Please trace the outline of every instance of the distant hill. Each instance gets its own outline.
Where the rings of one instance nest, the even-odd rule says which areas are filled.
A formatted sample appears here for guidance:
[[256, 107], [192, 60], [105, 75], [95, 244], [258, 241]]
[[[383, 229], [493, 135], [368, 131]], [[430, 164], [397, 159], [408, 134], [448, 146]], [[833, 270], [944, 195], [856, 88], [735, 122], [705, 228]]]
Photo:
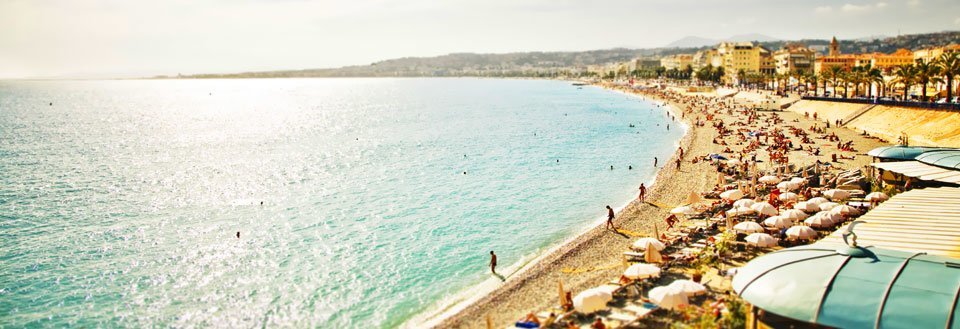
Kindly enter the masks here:
[[739, 35], [736, 35], [721, 39], [714, 39], [695, 36], [688, 36], [672, 42], [665, 47], [668, 48], [692, 48], [716, 45], [718, 43], [722, 41], [745, 42], [751, 41], [758, 42], [766, 42], [777, 41], [781, 39], [759, 34], [743, 34]]
[[[622, 48], [568, 52], [527, 52], [496, 54], [458, 53], [432, 57], [411, 57], [385, 60], [366, 65], [331, 68], [236, 73], [230, 74], [204, 74], [176, 76], [180, 78], [272, 78], [295, 77], [439, 77], [462, 76], [495, 77], [533, 77], [576, 76], [586, 71], [588, 66], [621, 63], [638, 58], [655, 59], [664, 56], [682, 53], [693, 53], [715, 45], [718, 41], [711, 40], [706, 43], [705, 38], [687, 37], [673, 43], [680, 45], [648, 49], [630, 49]], [[856, 53], [877, 52], [890, 53], [900, 48], [917, 49], [960, 43], [960, 30], [932, 33], [918, 34], [867, 40], [840, 40], [841, 53]], [[748, 34], [728, 37], [732, 41], [757, 41], [767, 49], [776, 50], [791, 42], [822, 46], [830, 44], [827, 39], [810, 39], [787, 41], [759, 34]], [[164, 75], [155, 78], [169, 78]]]

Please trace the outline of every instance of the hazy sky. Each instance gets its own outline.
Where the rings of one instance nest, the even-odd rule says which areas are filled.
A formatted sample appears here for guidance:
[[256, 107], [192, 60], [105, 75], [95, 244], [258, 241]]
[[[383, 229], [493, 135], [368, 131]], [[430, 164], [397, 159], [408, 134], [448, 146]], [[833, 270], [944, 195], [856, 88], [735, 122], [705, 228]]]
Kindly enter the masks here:
[[581, 50], [620, 47], [658, 47], [688, 35], [718, 38], [747, 33], [759, 33], [779, 38], [852, 38], [960, 29], [960, 0], [885, 0], [881, 1], [767, 0], [625, 0], [621, 1], [525, 0], [410, 0], [398, 1], [376, 0], [143, 0], [0, 0], [0, 78], [35, 77], [96, 77], [334, 67], [369, 63], [380, 60], [408, 56], [430, 56], [456, 52], [491, 52]]

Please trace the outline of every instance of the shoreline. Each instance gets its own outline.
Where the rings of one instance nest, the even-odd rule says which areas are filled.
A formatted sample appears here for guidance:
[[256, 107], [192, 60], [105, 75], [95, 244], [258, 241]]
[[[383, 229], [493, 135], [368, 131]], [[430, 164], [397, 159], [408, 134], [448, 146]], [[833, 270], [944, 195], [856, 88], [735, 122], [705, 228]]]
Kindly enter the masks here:
[[[507, 281], [495, 286], [489, 284], [490, 278], [453, 296], [454, 301], [441, 306], [436, 310], [429, 310], [415, 316], [401, 326], [405, 328], [416, 327], [456, 327], [468, 324], [468, 313], [475, 313], [485, 305], [516, 291], [531, 280], [545, 275], [550, 268], [586, 244], [595, 242], [609, 232], [604, 228], [605, 220], [601, 215], [597, 220], [592, 222], [580, 232], [543, 251], [530, 260], [520, 264], [519, 268], [511, 273]], [[699, 129], [676, 112], [686, 112], [685, 108], [668, 100], [630, 92], [606, 85], [592, 84], [594, 86], [653, 103], [668, 113], [680, 123], [685, 132], [675, 146], [688, 150]], [[673, 163], [679, 156], [679, 152], [676, 148], [669, 158], [664, 161], [651, 180], [647, 190], [648, 200], [662, 193], [666, 186], [674, 186], [668, 183], [677, 175], [677, 170], [666, 164]], [[646, 202], [642, 203], [635, 197], [616, 209], [618, 226], [623, 227], [626, 221], [633, 217], [644, 208], [656, 206]], [[640, 232], [649, 235], [647, 229]]]

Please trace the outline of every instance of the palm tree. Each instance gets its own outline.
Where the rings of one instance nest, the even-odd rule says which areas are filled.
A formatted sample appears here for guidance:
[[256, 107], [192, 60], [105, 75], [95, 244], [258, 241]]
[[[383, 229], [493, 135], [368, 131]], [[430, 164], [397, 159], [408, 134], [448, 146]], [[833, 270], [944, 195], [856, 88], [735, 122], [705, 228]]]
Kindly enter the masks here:
[[817, 96], [818, 86], [818, 82], [821, 81], [821, 77], [812, 72], [805, 76], [805, 88], [807, 83], [811, 83], [813, 84], [814, 92], [814, 96], [816, 97]]
[[904, 93], [903, 98], [905, 101], [908, 97], [909, 91], [910, 86], [916, 81], [916, 67], [912, 64], [903, 64], [895, 67], [894, 73], [896, 76], [894, 83], [900, 83], [904, 85]]
[[837, 97], [837, 87], [838, 83], [842, 78], [844, 70], [841, 66], [831, 66], [827, 72], [826, 70], [826, 77], [831, 83], [834, 89], [833, 94], [834, 97]]
[[[871, 87], [873, 84], [877, 84], [877, 95], [875, 96], [881, 97], [883, 94], [885, 81], [883, 77], [883, 73], [881, 69], [877, 68], [872, 68], [867, 72], [866, 77], [867, 82]], [[874, 96], [871, 91], [870, 97]]]
[[922, 100], [927, 102], [927, 85], [931, 83], [935, 83], [940, 81], [939, 76], [939, 71], [938, 67], [919, 58], [916, 62], [916, 81], [921, 84], [922, 92]]
[[952, 100], [953, 92], [953, 81], [955, 76], [960, 76], [960, 53], [955, 52], [953, 53], [944, 53], [936, 59], [936, 64], [946, 83], [947, 93], [947, 100], [948, 102]]

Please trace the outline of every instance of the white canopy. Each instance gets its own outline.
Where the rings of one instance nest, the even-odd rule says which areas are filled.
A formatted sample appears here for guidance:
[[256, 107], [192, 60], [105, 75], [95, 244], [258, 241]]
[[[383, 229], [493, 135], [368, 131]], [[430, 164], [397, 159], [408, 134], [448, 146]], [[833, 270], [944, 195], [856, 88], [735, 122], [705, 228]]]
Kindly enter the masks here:
[[687, 296], [684, 292], [679, 290], [675, 287], [663, 286], [662, 286], [651, 289], [648, 294], [651, 301], [660, 307], [668, 309], [676, 309], [684, 305], [688, 305], [689, 304]]
[[847, 205], [840, 205], [830, 210], [831, 213], [844, 215], [849, 216], [855, 216], [860, 214], [860, 210], [854, 207]]
[[751, 208], [761, 215], [770, 216], [776, 215], [778, 213], [775, 207], [767, 202], [759, 202], [751, 206]]
[[682, 215], [693, 215], [697, 213], [691, 206], [679, 206], [669, 211], [673, 214]]
[[840, 206], [840, 204], [833, 202], [823, 202], [825, 203], [821, 203], [818, 207], [820, 211], [828, 211], [836, 207]]
[[802, 201], [795, 204], [794, 207], [795, 209], [800, 210], [807, 213], [813, 213], [819, 211], [819, 208], [817, 204], [810, 203], [806, 201]]
[[790, 192], [784, 192], [779, 195], [778, 199], [781, 201], [796, 201], [800, 198], [797, 194]]
[[787, 237], [795, 239], [805, 240], [809, 240], [817, 238], [817, 232], [813, 229], [807, 226], [794, 226], [789, 228], [786, 233]]
[[811, 227], [821, 228], [825, 228], [835, 226], [836, 222], [832, 217], [824, 215], [824, 212], [820, 212], [804, 220], [805, 224]]
[[726, 212], [727, 217], [733, 217], [742, 215], [755, 213], [756, 211], [751, 208], [747, 207], [736, 207], [732, 209], [731, 209]]
[[749, 244], [754, 245], [760, 247], [772, 247], [777, 245], [777, 240], [770, 235], [766, 233], [754, 233], [747, 236], [744, 240]]
[[573, 299], [574, 308], [582, 313], [587, 314], [602, 310], [606, 308], [606, 304], [612, 299], [612, 294], [604, 290], [596, 288], [592, 288], [584, 291], [575, 296]]
[[845, 200], [850, 197], [850, 192], [845, 190], [837, 189], [832, 189], [825, 192], [824, 191], [824, 195], [828, 198], [834, 201], [840, 201]]
[[706, 287], [699, 283], [689, 280], [684, 279], [676, 280], [666, 287], [677, 290], [683, 293], [688, 296], [694, 296], [702, 294], [706, 292]]
[[810, 216], [803, 211], [799, 209], [789, 209], [782, 212], [781, 212], [780, 216], [789, 219], [793, 221], [797, 221], [805, 219]]
[[890, 198], [885, 193], [881, 192], [874, 192], [867, 194], [864, 199], [865, 201], [870, 202], [880, 202], [888, 200]]
[[760, 224], [751, 221], [747, 221], [736, 224], [733, 228], [736, 231], [744, 233], [751, 233], [764, 232], [763, 228]]
[[769, 185], [774, 185], [780, 182], [781, 180], [779, 177], [771, 175], [767, 175], [759, 178], [758, 181], [761, 183]]
[[632, 265], [624, 271], [623, 275], [631, 279], [644, 279], [659, 276], [661, 271], [659, 267], [655, 265], [643, 263], [638, 263]]
[[664, 243], [655, 238], [649, 237], [644, 237], [635, 241], [632, 246], [634, 249], [643, 250], [648, 249], [646, 248], [652, 247], [658, 250], [662, 250], [666, 247]]
[[750, 207], [756, 203], [754, 200], [750, 199], [741, 199], [734, 202], [733, 205], [734, 208], [745, 207]]
[[818, 206], [823, 203], [828, 202], [830, 201], [825, 198], [821, 197], [815, 197], [805, 201], [809, 204], [813, 204], [817, 206]]
[[771, 216], [763, 221], [763, 224], [769, 227], [778, 228], [788, 228], [794, 225], [793, 220], [780, 216]]
[[722, 199], [729, 200], [737, 200], [742, 198], [743, 196], [743, 192], [737, 189], [733, 189], [721, 193], [720, 196]]

